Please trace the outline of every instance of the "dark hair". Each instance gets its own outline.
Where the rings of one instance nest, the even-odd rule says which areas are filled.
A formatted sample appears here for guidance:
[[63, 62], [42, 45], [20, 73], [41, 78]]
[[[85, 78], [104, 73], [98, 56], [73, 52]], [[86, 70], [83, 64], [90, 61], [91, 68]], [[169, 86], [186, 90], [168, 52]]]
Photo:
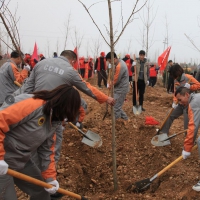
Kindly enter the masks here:
[[145, 55], [145, 51], [144, 50], [140, 50], [139, 53], [139, 55]]
[[[108, 54], [107, 52], [106, 59], [106, 60], [109, 59], [111, 59], [111, 52], [109, 52]], [[115, 52], [114, 53], [114, 58], [117, 58], [117, 56]]]
[[54, 52], [53, 55], [56, 56], [57, 56], [57, 52]]
[[11, 54], [11, 58], [19, 58], [20, 57], [20, 53], [22, 57], [23, 55], [23, 53], [18, 51], [13, 51]]
[[62, 51], [60, 55], [65, 57], [70, 60], [77, 60], [77, 56], [76, 53], [70, 50], [65, 50], [63, 51]]
[[178, 93], [179, 94], [183, 96], [187, 93], [191, 94], [192, 93], [191, 90], [185, 87], [182, 86], [178, 88], [175, 93], [175, 97]]
[[183, 68], [178, 64], [177, 63], [175, 64], [171, 67], [170, 74], [174, 79], [179, 78], [177, 77], [181, 77], [181, 76], [184, 72]]
[[68, 84], [63, 84], [54, 89], [50, 91], [45, 90], [34, 92], [33, 91], [34, 96], [32, 97], [35, 99], [41, 99], [47, 101], [44, 106], [43, 111], [45, 115], [50, 115], [52, 109], [53, 112], [52, 115], [52, 119], [54, 120], [61, 121], [65, 119], [66, 117], [69, 121], [73, 121], [76, 119], [81, 104], [81, 100], [80, 95], [78, 91], [72, 87], [67, 85]]
[[172, 61], [173, 60], [169, 60], [168, 63], [171, 63]]

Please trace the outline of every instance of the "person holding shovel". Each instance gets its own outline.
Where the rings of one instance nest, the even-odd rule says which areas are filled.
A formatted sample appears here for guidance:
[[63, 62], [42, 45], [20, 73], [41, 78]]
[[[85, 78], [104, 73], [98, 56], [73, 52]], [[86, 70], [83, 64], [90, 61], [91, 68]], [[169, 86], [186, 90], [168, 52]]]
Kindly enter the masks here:
[[[139, 53], [139, 58], [135, 59], [134, 57], [134, 61], [132, 65], [131, 69], [133, 73], [133, 109], [136, 105], [136, 91], [135, 82], [137, 82], [137, 90], [139, 93], [139, 106], [141, 106], [143, 112], [144, 111], [146, 110], [143, 107], [144, 96], [145, 90], [146, 85], [149, 85], [149, 69], [148, 65], [147, 60], [145, 57], [145, 51], [143, 50], [142, 49]], [[135, 80], [135, 72], [136, 74], [136, 79], [138, 80]], [[135, 70], [135, 65], [136, 67], [136, 73]]]
[[[110, 88], [113, 84], [114, 86], [114, 98], [116, 101], [115, 106], [114, 104], [115, 119], [117, 119], [121, 118], [125, 120], [128, 120], [128, 116], [126, 114], [122, 109], [123, 104], [126, 97], [126, 95], [129, 91], [130, 90], [129, 85], [129, 77], [128, 70], [126, 64], [123, 60], [120, 60], [118, 59], [116, 54], [114, 52], [114, 61], [115, 69], [113, 83], [110, 84]], [[106, 60], [110, 63], [111, 63], [111, 52], [109, 52], [106, 56]]]
[[[175, 88], [174, 87], [175, 93], [177, 89], [182, 86], [187, 88], [191, 90], [191, 91], [195, 91], [200, 89], [200, 84], [192, 75], [186, 74], [184, 72], [182, 67], [178, 64], [174, 64], [171, 69], [171, 76], [172, 76], [174, 80], [174, 84]], [[160, 131], [161, 132], [165, 134], [169, 134], [169, 130], [174, 120], [176, 119], [183, 114], [184, 116], [184, 129], [187, 129], [188, 123], [188, 108], [183, 106], [179, 104], [177, 99], [176, 96], [174, 96], [172, 106], [173, 110], [169, 117], [165, 123]]]
[[29, 65], [25, 65], [23, 70], [20, 72], [19, 73], [18, 64], [19, 66], [22, 62], [22, 60], [18, 51], [14, 51], [11, 53], [11, 57], [10, 60], [9, 60], [0, 67], [0, 106], [2, 105], [8, 95], [12, 94], [14, 92], [19, 88], [15, 83], [15, 81], [19, 82], [21, 84], [28, 76], [28, 72], [30, 71], [30, 67]]
[[[198, 131], [200, 124], [200, 95], [198, 92], [197, 94], [193, 93], [192, 93], [190, 89], [186, 87], [180, 87], [176, 90], [175, 95], [176, 99], [177, 98], [179, 105], [183, 106], [184, 108], [188, 108], [188, 125], [187, 130], [188, 128], [187, 134], [184, 141], [184, 146], [182, 151], [182, 155], [183, 159], [187, 159], [191, 154], [192, 147], [194, 146], [194, 142], [195, 142]], [[192, 187], [192, 189], [196, 191], [200, 191], [200, 180], [197, 184]], [[198, 148], [199, 150], [200, 148], [200, 136], [197, 140]]]
[[[15, 184], [24, 192], [30, 195], [30, 200], [51, 200], [50, 194], [54, 194], [59, 188], [59, 184], [56, 178], [56, 168], [54, 156], [55, 142], [56, 137], [55, 130], [66, 117], [70, 121], [75, 120], [80, 107], [81, 101], [79, 92], [71, 86], [64, 84], [50, 91], [45, 90], [36, 92], [32, 94], [22, 94], [15, 97], [10, 95], [10, 100], [0, 108], [0, 199], [11, 200], [17, 200], [14, 184]], [[42, 180], [54, 186], [49, 189], [40, 187], [13, 177], [7, 174], [8, 167], [19, 172], [37, 179]], [[31, 158], [31, 153], [37, 149], [41, 164], [41, 168], [40, 170]]]

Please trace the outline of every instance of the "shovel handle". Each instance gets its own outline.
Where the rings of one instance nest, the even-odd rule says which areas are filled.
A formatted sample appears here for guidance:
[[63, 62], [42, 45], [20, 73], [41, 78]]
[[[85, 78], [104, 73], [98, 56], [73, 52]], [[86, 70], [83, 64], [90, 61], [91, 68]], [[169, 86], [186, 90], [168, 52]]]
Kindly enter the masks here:
[[[45, 188], [51, 188], [52, 186], [52, 185], [47, 183], [31, 177], [26, 175], [10, 169], [8, 169], [7, 174], [14, 177], [28, 182]], [[75, 193], [65, 190], [61, 188], [60, 188], [56, 191], [58, 192], [68, 196], [73, 197], [80, 200], [85, 200], [87, 199]]]
[[18, 81], [14, 81], [14, 84], [18, 86], [18, 87], [22, 87], [22, 86]]
[[[182, 155], [179, 157], [167, 166], [159, 172], [157, 173], [157, 177], [161, 176], [162, 174], [168, 170], [177, 163], [183, 159]], [[196, 149], [197, 149], [197, 145], [195, 145], [192, 149], [192, 151]]]
[[188, 129], [186, 129], [177, 133], [176, 132], [176, 136], [177, 136], [188, 131]]
[[160, 128], [160, 130], [161, 130], [170, 116], [174, 109], [175, 108], [171, 108], [171, 109], [166, 117], [163, 122]]

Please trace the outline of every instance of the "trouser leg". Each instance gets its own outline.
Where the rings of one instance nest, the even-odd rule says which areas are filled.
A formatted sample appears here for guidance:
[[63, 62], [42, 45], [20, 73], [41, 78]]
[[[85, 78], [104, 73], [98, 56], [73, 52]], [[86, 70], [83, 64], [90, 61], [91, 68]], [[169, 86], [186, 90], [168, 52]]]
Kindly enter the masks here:
[[0, 178], [0, 199], [3, 200], [17, 200], [16, 190], [15, 192], [13, 177], [10, 177], [12, 176], [5, 174], [7, 175], [1, 175]]
[[152, 87], [154, 87], [154, 85], [155, 85], [157, 81], [157, 77], [153, 77], [152, 80]]
[[173, 111], [168, 119], [161, 130], [161, 132], [169, 134], [167, 133], [169, 133], [169, 128], [170, 130], [171, 125], [175, 119], [176, 119], [183, 114], [183, 109], [179, 104]]
[[101, 71], [103, 78], [104, 86], [107, 87], [107, 75], [105, 70], [101, 70]]
[[132, 98], [133, 106], [136, 106], [136, 94], [135, 85], [135, 81], [133, 81], [133, 94]]
[[[20, 189], [27, 194], [30, 195], [30, 200], [51, 200], [50, 195], [44, 188], [28, 182], [15, 178], [14, 177], [14, 182], [17, 186]], [[41, 172], [37, 166], [30, 160], [28, 162], [22, 170], [19, 170], [19, 172], [37, 179], [43, 181], [43, 179], [41, 175]]]
[[146, 86], [144, 80], [139, 80], [138, 83], [139, 97], [139, 103], [142, 107], [143, 105], [144, 98], [145, 88]]
[[98, 71], [98, 86], [101, 87], [101, 83], [102, 79], [101, 73], [102, 72]]
[[114, 97], [115, 100], [116, 98], [116, 102], [114, 106], [115, 118], [116, 119], [121, 118], [127, 120], [128, 120], [128, 116], [126, 114], [122, 109], [123, 104], [126, 96], [126, 93], [116, 94], [115, 92]]
[[189, 118], [188, 117], [188, 108], [184, 108], [183, 110], [184, 120], [184, 129], [187, 129], [188, 127]]
[[55, 152], [55, 162], [57, 163], [59, 161], [61, 149], [62, 145], [63, 133], [62, 125], [59, 125], [56, 129], [55, 133], [56, 131], [56, 137]]

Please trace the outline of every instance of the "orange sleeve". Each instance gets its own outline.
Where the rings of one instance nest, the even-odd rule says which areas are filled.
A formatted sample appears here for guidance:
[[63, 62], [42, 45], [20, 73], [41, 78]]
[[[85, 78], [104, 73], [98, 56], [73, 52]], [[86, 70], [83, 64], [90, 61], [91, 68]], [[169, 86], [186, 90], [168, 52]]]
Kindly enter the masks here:
[[16, 81], [20, 83], [24, 83], [22, 82], [27, 78], [28, 74], [28, 71], [24, 69], [20, 72], [19, 71], [17, 67], [13, 64], [11, 63], [12, 70]]
[[43, 105], [44, 101], [42, 100], [35, 100], [31, 98], [24, 100], [14, 104], [8, 107], [1, 111], [0, 112], [0, 160], [4, 159], [5, 152], [4, 147], [4, 143], [5, 133], [6, 133], [10, 130], [9, 126], [15, 124], [19, 123], [20, 121], [30, 114], [36, 109]]
[[85, 111], [83, 107], [81, 106], [79, 110], [79, 115], [78, 122], [83, 122], [85, 115]]
[[[80, 74], [78, 74], [80, 78], [82, 81], [83, 82], [86, 84], [87, 88], [91, 90], [91, 91], [95, 96], [96, 97], [98, 102], [101, 104], [101, 103], [105, 103], [107, 101], [108, 97], [108, 96], [104, 94], [104, 93], [100, 91], [96, 88], [91, 85], [90, 83], [83, 80]], [[76, 88], [76, 85], [75, 86]]]
[[50, 164], [49, 164], [47, 169], [46, 170], [42, 172], [42, 176], [45, 180], [49, 178], [54, 178], [52, 179], [56, 180], [56, 175], [57, 175], [56, 171], [55, 158], [55, 149], [56, 137], [56, 133], [54, 133], [53, 138], [52, 138], [54, 142], [53, 143], [50, 149], [52, 153], [50, 156]]
[[195, 129], [195, 125], [194, 114], [189, 104], [188, 109], [188, 116], [189, 120], [188, 127], [187, 135], [184, 141], [184, 150], [188, 152], [191, 152], [194, 142]]
[[121, 68], [120, 62], [116, 67], [116, 69], [113, 82], [115, 86], [116, 82], [117, 83], [119, 76]]
[[190, 86], [191, 84], [190, 89], [191, 90], [193, 91], [200, 90], [200, 82], [199, 82], [191, 75], [186, 74], [185, 76], [190, 80]]

